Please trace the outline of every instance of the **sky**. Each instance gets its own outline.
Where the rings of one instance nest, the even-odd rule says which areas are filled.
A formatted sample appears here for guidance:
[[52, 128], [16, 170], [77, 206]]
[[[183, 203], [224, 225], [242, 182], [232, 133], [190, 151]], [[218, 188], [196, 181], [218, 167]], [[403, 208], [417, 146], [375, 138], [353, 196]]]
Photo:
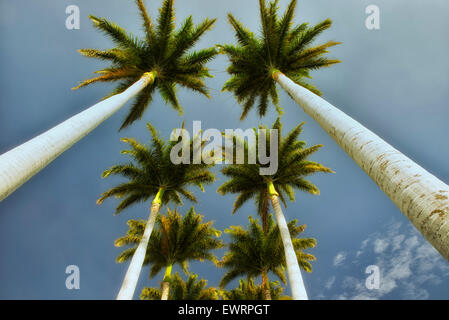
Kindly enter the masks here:
[[[211, 100], [181, 89], [178, 96], [186, 113], [181, 117], [157, 96], [141, 120], [128, 129], [118, 132], [130, 103], [53, 162], [0, 204], [0, 299], [115, 299], [128, 266], [114, 262], [121, 249], [113, 247], [114, 240], [126, 232], [128, 219], [147, 219], [149, 212], [149, 203], [136, 205], [118, 216], [112, 216], [118, 201], [112, 198], [99, 207], [95, 202], [101, 193], [120, 182], [120, 178], [101, 179], [101, 172], [110, 166], [128, 160], [119, 151], [126, 148], [119, 138], [133, 137], [147, 144], [149, 137], [144, 125], [149, 120], [165, 138], [185, 120], [187, 130], [192, 130], [192, 121], [201, 120], [203, 129], [251, 128], [261, 124], [271, 125], [278, 116], [272, 107], [263, 120], [253, 110], [245, 121], [239, 121], [241, 109], [231, 94], [219, 92], [228, 78], [226, 57], [221, 55], [208, 65], [214, 77], [206, 82], [211, 89]], [[324, 98], [361, 123], [445, 182], [449, 183], [449, 153], [448, 130], [449, 66], [447, 62], [449, 18], [449, 3], [444, 0], [346, 0], [299, 0], [295, 22], [315, 24], [329, 17], [335, 25], [318, 38], [317, 43], [332, 40], [344, 42], [331, 50], [330, 56], [340, 59], [343, 63], [313, 73], [313, 82], [323, 93]], [[281, 105], [286, 113], [282, 118], [285, 132], [305, 120], [302, 138], [309, 145], [321, 144], [325, 146], [311, 158], [331, 168], [337, 173], [316, 175], [310, 178], [321, 190], [320, 197], [297, 192], [296, 201], [283, 210], [287, 220], [296, 219], [308, 226], [304, 235], [318, 239], [317, 247], [308, 251], [317, 257], [311, 274], [302, 274], [311, 299], [449, 299], [449, 264], [432, 248], [377, 186], [300, 107], [279, 88]], [[38, 1], [0, 0], [0, 154], [47, 130], [97, 102], [111, 90], [112, 85], [100, 84], [76, 91], [69, 90], [105, 64], [84, 58], [75, 51], [82, 48], [111, 48], [111, 42], [93, 28], [87, 16], [91, 14], [110, 19], [133, 33], [141, 35], [141, 24], [133, 0], [44, 0]], [[204, 36], [196, 47], [209, 47], [219, 43], [234, 43], [233, 32], [225, 16], [230, 11], [253, 31], [259, 31], [258, 0], [177, 0], [176, 5], [177, 25], [192, 13], [197, 23], [206, 17], [218, 18], [215, 28]], [[215, 191], [225, 179], [217, 174], [217, 181], [202, 193], [195, 189], [199, 201], [195, 208], [222, 231], [232, 225], [247, 225], [249, 215], [256, 216], [255, 206], [250, 202], [232, 216], [233, 196], [221, 196]], [[225, 272], [208, 262], [193, 262], [189, 269], [216, 287]], [[380, 8], [380, 30], [369, 30], [365, 27], [366, 7], [373, 4]], [[81, 13], [80, 30], [68, 30], [65, 25], [68, 5], [78, 5]], [[80, 288], [70, 290], [65, 286], [68, 265], [77, 265], [80, 271]], [[135, 299], [144, 286], [157, 287], [163, 275], [150, 279], [147, 266], [142, 271]], [[366, 282], [370, 275], [366, 271], [369, 266], [376, 266], [380, 273], [379, 289], [368, 289]], [[162, 0], [146, 1], [151, 16], [155, 18]], [[192, 204], [186, 202], [181, 211], [186, 212]], [[287, 0], [280, 0], [281, 9], [286, 8]], [[222, 257], [224, 250], [218, 250], [217, 256]], [[236, 287], [235, 280], [227, 288]]]

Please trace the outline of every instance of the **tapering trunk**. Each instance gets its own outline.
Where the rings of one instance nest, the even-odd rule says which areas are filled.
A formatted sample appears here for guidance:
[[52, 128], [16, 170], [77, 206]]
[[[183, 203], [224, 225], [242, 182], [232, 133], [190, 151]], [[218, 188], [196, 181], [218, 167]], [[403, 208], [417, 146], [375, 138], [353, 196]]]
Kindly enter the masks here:
[[[268, 191], [265, 191], [265, 195], [263, 198], [263, 202], [260, 213], [262, 222], [262, 229], [265, 234], [267, 233], [268, 229]], [[265, 300], [271, 300], [271, 295], [268, 277], [268, 273], [266, 269], [265, 269], [263, 270], [262, 271], [262, 288]]]
[[265, 191], [265, 193], [263, 197], [263, 204], [261, 208], [261, 212], [260, 212], [262, 223], [262, 229], [264, 233], [267, 233], [268, 231], [268, 213], [269, 209], [268, 198], [268, 191]]
[[449, 262], [449, 186], [408, 158], [365, 127], [320, 97], [294, 82], [280, 72], [274, 72], [273, 77], [305, 111], [309, 115], [320, 124], [320, 125], [339, 145], [374, 181], [389, 198], [397, 205], [400, 210], [438, 251]]
[[170, 266], [167, 266], [165, 274], [163, 280], [162, 285], [162, 289], [161, 300], [168, 300], [170, 285], [169, 280], [170, 274], [171, 276], [172, 265], [168, 265]]
[[263, 270], [262, 273], [262, 287], [265, 301], [266, 300], [271, 300], [271, 296], [270, 287], [269, 283], [268, 274], [267, 270]]
[[268, 185], [269, 194], [277, 222], [284, 248], [289, 281], [292, 292], [292, 296], [294, 300], [308, 300], [308, 297], [303, 280], [294, 248], [292, 242], [287, 223], [283, 214], [279, 201], [278, 195], [271, 181]]
[[117, 297], [117, 300], [132, 300], [138, 281], [139, 277], [145, 258], [148, 244], [159, 210], [161, 206], [161, 200], [164, 190], [160, 189], [152, 203], [150, 215], [145, 227], [144, 233], [140, 242], [136, 250], [133, 255], [120, 290]]
[[98, 103], [84, 111], [72, 117], [42, 134], [5, 153], [0, 156], [0, 202], [32, 177], [44, 168], [61, 154], [85, 136], [122, 107], [128, 101], [154, 80], [154, 73], [146, 73], [135, 83], [121, 94], [118, 94]]
[[161, 300], [168, 300], [169, 292], [169, 287], [170, 289], [169, 282], [167, 281], [163, 281], [162, 284], [162, 289]]

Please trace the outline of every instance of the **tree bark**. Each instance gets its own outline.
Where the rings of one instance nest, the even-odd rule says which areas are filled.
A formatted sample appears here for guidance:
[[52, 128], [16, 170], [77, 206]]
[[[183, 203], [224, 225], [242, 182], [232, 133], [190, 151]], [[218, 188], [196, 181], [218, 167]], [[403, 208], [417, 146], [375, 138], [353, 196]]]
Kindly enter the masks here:
[[269, 208], [268, 199], [268, 191], [265, 191], [265, 193], [263, 197], [263, 204], [261, 209], [261, 213], [262, 227], [263, 232], [266, 233], [268, 232], [268, 212]]
[[307, 114], [311, 116], [364, 171], [369, 175], [380, 188], [397, 206], [400, 210], [438, 251], [449, 262], [449, 186], [411, 160], [372, 132], [350, 117], [320, 97], [294, 82], [278, 71], [273, 73], [273, 77], [303, 109]]
[[150, 214], [149, 218], [145, 227], [144, 233], [140, 242], [136, 250], [133, 255], [120, 290], [117, 297], [117, 300], [132, 300], [138, 281], [139, 277], [145, 258], [148, 244], [159, 210], [161, 206], [161, 198], [163, 194], [164, 190], [160, 189], [158, 193], [152, 203]]
[[169, 287], [170, 289], [169, 282], [167, 281], [163, 281], [162, 284], [162, 289], [161, 300], [168, 300], [169, 292]]
[[139, 80], [122, 93], [118, 94], [98, 103], [84, 111], [72, 117], [42, 134], [5, 153], [0, 156], [0, 202], [4, 199], [27, 181], [33, 176], [44, 168], [61, 154], [89, 133], [123, 106], [128, 101], [154, 80], [155, 73], [145, 73]]
[[[263, 202], [262, 209], [260, 213], [261, 215], [262, 225], [262, 229], [265, 234], [268, 232], [268, 191], [265, 191], [265, 195], [263, 198]], [[266, 300], [271, 300], [271, 295], [267, 269], [266, 271], [266, 269], [262, 270], [262, 287], [265, 301]]]
[[267, 270], [263, 270], [262, 273], [262, 287], [265, 301], [266, 300], [271, 300], [271, 296], [270, 287], [269, 283], [268, 274]]
[[171, 274], [172, 266], [174, 265], [170, 265], [168, 266], [167, 267], [164, 276], [162, 284], [162, 289], [161, 300], [168, 300], [169, 294], [170, 285], [169, 280]]
[[278, 194], [274, 188], [273, 184], [271, 181], [268, 185], [269, 194], [281, 236], [284, 248], [288, 276], [292, 292], [293, 300], [308, 300], [308, 297], [303, 280], [294, 248], [291, 239], [287, 223], [283, 214], [279, 201]]

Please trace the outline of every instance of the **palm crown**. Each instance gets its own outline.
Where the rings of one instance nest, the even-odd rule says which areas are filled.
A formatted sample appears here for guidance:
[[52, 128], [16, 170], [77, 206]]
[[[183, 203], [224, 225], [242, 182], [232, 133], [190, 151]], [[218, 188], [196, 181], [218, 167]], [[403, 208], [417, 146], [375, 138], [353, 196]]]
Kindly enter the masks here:
[[231, 63], [227, 71], [231, 76], [222, 89], [233, 92], [239, 103], [244, 104], [241, 119], [245, 118], [258, 99], [257, 109], [261, 117], [265, 115], [268, 109], [269, 97], [279, 111], [277, 90], [273, 76], [275, 71], [280, 71], [295, 82], [305, 87], [315, 93], [320, 94], [317, 88], [303, 79], [310, 78], [310, 71], [335, 64], [341, 61], [326, 58], [327, 48], [337, 45], [338, 42], [330, 41], [318, 46], [310, 46], [316, 37], [331, 26], [332, 22], [329, 18], [311, 28], [305, 23], [293, 27], [292, 22], [297, 1], [292, 0], [283, 16], [278, 17], [278, 0], [271, 2], [267, 6], [264, 0], [259, 0], [262, 32], [260, 37], [256, 36], [242, 25], [232, 14], [228, 14], [229, 21], [235, 31], [235, 35], [238, 41], [238, 45], [225, 45], [221, 46], [222, 51], [227, 55]]
[[[196, 213], [193, 206], [183, 218], [176, 209], [172, 211], [168, 209], [167, 214], [158, 217], [156, 222], [157, 226], [151, 235], [148, 245], [144, 262], [151, 265], [150, 277], [154, 277], [163, 268], [178, 263], [186, 273], [189, 260], [205, 260], [218, 261], [212, 251], [223, 246], [222, 242], [216, 238], [220, 236], [220, 232], [212, 227], [212, 222], [203, 223], [201, 215]], [[145, 229], [146, 221], [142, 221], [128, 220], [129, 229], [126, 235], [117, 239], [114, 244], [119, 247], [127, 245], [132, 245], [133, 247], [127, 249], [120, 254], [117, 258], [117, 262], [124, 262], [130, 259], [133, 255], [141, 239]]]
[[[282, 137], [282, 125], [279, 118], [273, 124], [272, 129], [278, 130], [278, 168], [275, 174], [271, 175], [260, 175], [259, 170], [262, 165], [258, 162], [254, 164], [249, 163], [229, 165], [222, 169], [222, 173], [230, 179], [218, 188], [218, 192], [222, 194], [235, 193], [238, 195], [234, 203], [233, 213], [237, 211], [240, 207], [250, 199], [254, 198], [258, 208], [258, 212], [264, 221], [268, 211], [268, 200], [269, 194], [267, 185], [270, 181], [277, 191], [282, 202], [286, 205], [287, 198], [291, 201], [295, 201], [295, 194], [294, 189], [301, 190], [313, 194], [319, 194], [319, 189], [305, 177], [318, 172], [333, 172], [332, 170], [318, 163], [308, 160], [309, 156], [317, 151], [323, 145], [317, 145], [306, 148], [304, 141], [297, 141], [304, 123], [300, 124], [291, 131], [284, 137]], [[270, 135], [266, 134], [266, 141], [267, 154], [271, 154], [270, 147]], [[255, 145], [258, 146], [258, 142], [259, 136], [256, 131], [256, 141]], [[244, 146], [247, 153], [249, 148], [245, 140]]]
[[[151, 146], [148, 147], [131, 138], [123, 138], [122, 141], [127, 143], [132, 147], [128, 150], [123, 150], [121, 154], [126, 154], [130, 156], [133, 161], [126, 164], [115, 165], [103, 172], [103, 178], [113, 175], [121, 175], [129, 180], [120, 184], [110, 189], [102, 194], [96, 203], [100, 204], [107, 198], [114, 196], [118, 198], [124, 198], [117, 206], [115, 214], [119, 213], [133, 204], [147, 200], [151, 197], [157, 195], [161, 189], [163, 190], [161, 201], [162, 205], [172, 202], [177, 205], [182, 205], [182, 197], [196, 203], [196, 196], [186, 188], [193, 185], [202, 188], [202, 185], [214, 182], [214, 176], [209, 169], [212, 166], [203, 163], [197, 164], [173, 164], [170, 158], [171, 149], [179, 142], [171, 141], [167, 142], [160, 139], [156, 131], [152, 125], [148, 123], [147, 127], [152, 136]], [[195, 149], [191, 146], [190, 150]], [[193, 139], [190, 143], [193, 145]]]
[[[173, 277], [169, 280], [171, 289], [169, 295], [168, 300], [218, 300], [219, 296], [218, 297], [219, 292], [215, 287], [206, 288], [207, 284], [207, 280], [202, 279], [198, 280], [198, 275], [194, 274], [189, 274], [188, 278], [185, 282], [177, 272]], [[150, 288], [147, 287], [142, 290], [142, 292], [139, 299], [146, 300], [161, 300], [162, 294], [162, 289]]]
[[[272, 271], [282, 282], [286, 283], [285, 272], [285, 256], [282, 241], [279, 230], [272, 217], [269, 215], [267, 229], [265, 232], [258, 222], [249, 216], [249, 225], [246, 230], [240, 226], [233, 226], [225, 231], [231, 238], [231, 242], [229, 246], [229, 250], [220, 262], [220, 266], [228, 270], [220, 282], [220, 286], [224, 287], [232, 280], [238, 276], [245, 275], [250, 278], [259, 276], [264, 271]], [[312, 238], [297, 238], [305, 229], [305, 225], [297, 226], [297, 221], [293, 220], [288, 225], [293, 244], [299, 264], [305, 271], [312, 272], [312, 267], [309, 261], [315, 260], [314, 256], [302, 251], [316, 246], [316, 240]]]
[[173, 0], [165, 0], [160, 10], [156, 26], [154, 26], [146, 10], [142, 0], [136, 0], [143, 23], [146, 38], [140, 39], [128, 33], [120, 27], [104, 18], [90, 16], [94, 26], [112, 39], [117, 47], [107, 50], [81, 49], [80, 53], [84, 56], [104, 60], [111, 62], [111, 67], [95, 72], [100, 76], [86, 80], [73, 89], [76, 89], [96, 82], [119, 81], [121, 82], [109, 96], [120, 93], [124, 91], [146, 73], [151, 72], [154, 79], [149, 85], [138, 94], [132, 107], [122, 125], [121, 129], [131, 124], [136, 120], [141, 118], [146, 108], [152, 100], [154, 92], [157, 89], [166, 102], [178, 111], [182, 112], [176, 93], [176, 84], [208, 96], [208, 91], [203, 80], [206, 77], [211, 77], [205, 64], [217, 54], [216, 48], [203, 49], [198, 51], [190, 51], [204, 33], [212, 28], [216, 19], [206, 19], [198, 25], [194, 25], [191, 16], [186, 19], [178, 30], [175, 30]]
[[[254, 284], [254, 280], [250, 278], [248, 279], [241, 279], [237, 288], [229, 290], [222, 290], [220, 293], [224, 300], [265, 300], [264, 293], [264, 289], [262, 285], [258, 285]], [[270, 288], [270, 295], [272, 300], [286, 300], [291, 298], [287, 296], [281, 296], [283, 289], [278, 282], [270, 282], [269, 286]]]

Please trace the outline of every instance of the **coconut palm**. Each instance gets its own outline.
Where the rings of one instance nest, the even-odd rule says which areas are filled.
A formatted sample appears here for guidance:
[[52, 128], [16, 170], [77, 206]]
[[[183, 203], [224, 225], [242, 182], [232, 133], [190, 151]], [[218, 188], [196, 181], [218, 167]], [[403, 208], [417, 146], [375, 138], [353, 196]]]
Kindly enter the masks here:
[[233, 92], [237, 99], [243, 106], [242, 119], [256, 103], [260, 117], [266, 114], [270, 100], [278, 107], [277, 83], [304, 109], [371, 178], [398, 207], [424, 236], [440, 253], [449, 262], [449, 186], [411, 160], [359, 123], [320, 97], [318, 89], [307, 81], [310, 71], [335, 64], [338, 60], [326, 58], [326, 54], [329, 47], [335, 46], [338, 42], [331, 41], [315, 46], [311, 45], [315, 38], [332, 25], [332, 21], [328, 19], [310, 28], [307, 23], [293, 25], [293, 19], [297, 1], [291, 0], [284, 15], [278, 16], [277, 0], [267, 5], [265, 0], [259, 0], [262, 31], [261, 37], [255, 36], [230, 14], [229, 20], [235, 31], [238, 45], [227, 45], [221, 46], [223, 52], [227, 54], [231, 63], [228, 69], [231, 77], [223, 89]]
[[[190, 273], [188, 278], [185, 282], [177, 272], [169, 281], [171, 289], [167, 300], [219, 300], [219, 290], [213, 287], [207, 288], [207, 280], [202, 279], [198, 280], [198, 275]], [[146, 287], [142, 291], [140, 298], [142, 300], [161, 300], [163, 288], [159, 289]]]
[[[167, 300], [169, 296], [170, 282], [170, 277], [172, 268], [175, 264], [179, 264], [184, 272], [188, 273], [188, 262], [192, 260], [209, 260], [214, 262], [218, 262], [212, 251], [219, 248], [223, 247], [223, 243], [217, 239], [221, 233], [212, 227], [212, 222], [202, 223], [203, 217], [195, 212], [193, 206], [184, 217], [176, 209], [172, 211], [167, 207], [167, 215], [162, 215], [157, 218], [156, 227], [152, 233], [149, 241], [143, 265], [151, 264], [150, 275], [151, 278], [155, 276], [165, 267], [165, 272], [162, 284], [162, 300]], [[123, 251], [117, 258], [117, 261], [121, 263], [127, 261], [132, 258], [137, 248], [141, 241], [145, 229], [146, 221], [140, 221], [130, 220], [128, 223], [129, 229], [126, 235], [116, 240], [115, 245], [119, 247], [126, 245], [134, 246]]]
[[[266, 300], [263, 285], [255, 285], [253, 279], [250, 278], [245, 280], [241, 279], [239, 282], [239, 287], [229, 290], [223, 290], [219, 292], [224, 300]], [[282, 294], [283, 289], [278, 282], [270, 282], [270, 295], [272, 300], [288, 300], [291, 298]]]
[[176, 89], [178, 85], [208, 96], [208, 92], [203, 79], [210, 76], [206, 65], [217, 53], [215, 47], [196, 51], [191, 50], [205, 32], [212, 28], [216, 19], [206, 19], [198, 25], [194, 25], [192, 17], [188, 17], [179, 28], [175, 30], [173, 0], [164, 0], [156, 25], [153, 24], [146, 10], [142, 0], [136, 0], [146, 36], [141, 39], [127, 32], [122, 28], [104, 18], [90, 16], [94, 27], [110, 37], [116, 47], [107, 50], [81, 49], [80, 53], [87, 57], [100, 59], [110, 62], [110, 66], [96, 72], [98, 76], [87, 80], [78, 85], [75, 89], [99, 82], [119, 82], [115, 90], [101, 102], [82, 112], [35, 138], [0, 156], [0, 202], [34, 175], [118, 110], [129, 100], [135, 96], [135, 100], [122, 124], [121, 129], [140, 119], [152, 100], [154, 94], [157, 90], [167, 103], [181, 113], [182, 109], [176, 95]]
[[[309, 156], [317, 151], [321, 145], [305, 148], [305, 142], [297, 140], [302, 130], [303, 123], [300, 124], [284, 137], [282, 137], [282, 125], [278, 117], [271, 129], [278, 131], [277, 140], [273, 145], [278, 149], [278, 170], [273, 175], [261, 175], [259, 169], [264, 166], [258, 162], [251, 164], [246, 158], [246, 163], [230, 165], [223, 168], [222, 173], [230, 179], [219, 187], [218, 192], [222, 194], [234, 193], [238, 195], [234, 203], [233, 213], [250, 199], [254, 199], [258, 208], [258, 213], [262, 215], [267, 211], [266, 205], [271, 202], [280, 231], [285, 253], [287, 269], [293, 297], [295, 299], [308, 299], [303, 282], [297, 259], [287, 225], [279, 200], [283, 202], [285, 207], [287, 198], [291, 201], [295, 200], [294, 188], [315, 195], [319, 195], [319, 189], [312, 183], [305, 178], [313, 173], [322, 172], [333, 172], [332, 170], [318, 163], [308, 160]], [[265, 135], [267, 154], [271, 154], [271, 135]], [[245, 141], [245, 152], [249, 152], [251, 146]], [[260, 135], [256, 133], [256, 146], [258, 146]]]
[[[279, 230], [275, 223], [274, 219], [270, 215], [267, 220], [267, 227], [265, 231], [257, 220], [249, 217], [249, 225], [247, 230], [240, 226], [232, 226], [224, 231], [230, 235], [231, 241], [229, 245], [229, 249], [218, 265], [228, 270], [220, 282], [220, 287], [225, 287], [229, 282], [238, 277], [244, 275], [251, 278], [262, 276], [262, 283], [263, 295], [265, 300], [271, 300], [268, 272], [273, 272], [285, 285], [285, 268], [286, 264], [282, 241]], [[296, 255], [297, 262], [301, 268], [307, 272], [312, 272], [312, 267], [310, 261], [316, 260], [314, 256], [302, 251], [316, 246], [316, 240], [312, 238], [297, 238], [305, 229], [305, 225], [297, 226], [297, 221], [293, 220], [288, 224], [288, 228]]]
[[117, 299], [132, 299], [145, 256], [148, 243], [159, 211], [162, 205], [170, 203], [181, 205], [183, 198], [196, 203], [196, 198], [193, 193], [188, 190], [188, 186], [197, 186], [202, 188], [202, 184], [208, 184], [214, 182], [214, 175], [208, 170], [211, 165], [203, 164], [173, 164], [170, 158], [171, 149], [176, 145], [176, 141], [165, 142], [159, 138], [157, 133], [153, 126], [148, 122], [147, 127], [152, 136], [151, 144], [147, 147], [133, 139], [127, 138], [121, 140], [129, 144], [131, 148], [121, 152], [132, 157], [132, 162], [116, 165], [104, 171], [103, 178], [113, 175], [124, 176], [128, 180], [103, 193], [96, 203], [101, 204], [106, 198], [113, 197], [122, 199], [116, 208], [115, 215], [134, 204], [146, 201], [153, 198], [149, 217], [141, 240], [134, 253]]

